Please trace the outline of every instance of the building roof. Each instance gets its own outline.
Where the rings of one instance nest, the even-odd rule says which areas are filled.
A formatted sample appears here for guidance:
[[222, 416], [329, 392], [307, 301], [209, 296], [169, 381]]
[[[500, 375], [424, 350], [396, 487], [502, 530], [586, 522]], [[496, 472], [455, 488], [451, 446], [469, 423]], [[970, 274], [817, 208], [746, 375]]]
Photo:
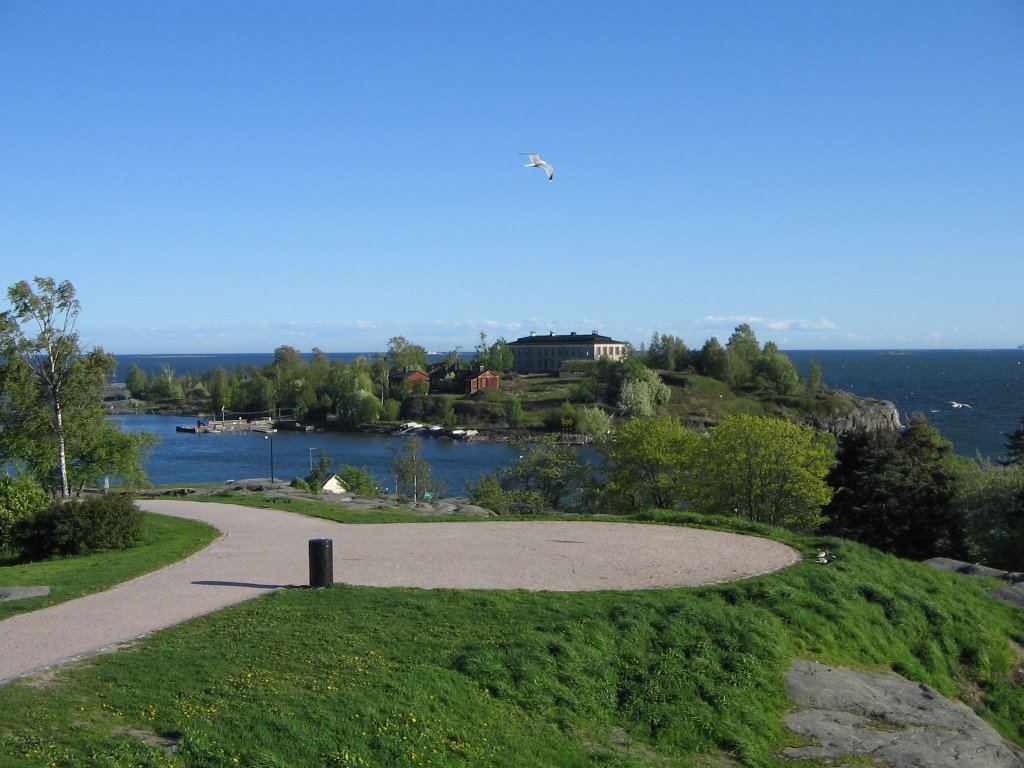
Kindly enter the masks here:
[[389, 379], [393, 380], [397, 380], [415, 377], [421, 377], [425, 379], [429, 378], [429, 376], [421, 371], [417, 370], [405, 370], [403, 371], [391, 372], [389, 375]]
[[509, 346], [547, 344], [554, 345], [577, 344], [624, 344], [624, 342], [614, 340], [607, 336], [601, 335], [595, 331], [589, 334], [578, 334], [574, 332], [567, 334], [556, 334], [552, 332], [547, 335], [540, 335], [532, 334], [509, 343]]

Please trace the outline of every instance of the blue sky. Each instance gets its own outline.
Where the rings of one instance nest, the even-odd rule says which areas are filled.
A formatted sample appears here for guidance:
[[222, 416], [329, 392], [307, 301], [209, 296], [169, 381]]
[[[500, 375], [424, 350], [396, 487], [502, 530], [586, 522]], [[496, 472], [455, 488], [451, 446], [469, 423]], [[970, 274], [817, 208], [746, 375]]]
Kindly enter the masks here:
[[[82, 305], [81, 338], [116, 354], [269, 351], [285, 343], [304, 351], [377, 351], [399, 334], [434, 351], [540, 332], [597, 331], [639, 345], [658, 330], [699, 346], [712, 335], [724, 341], [741, 321], [785, 349], [1010, 347], [1024, 341], [1024, 4], [1017, 0], [834, 0], [499, 3], [493, 2], [171, 2], [0, 0], [0, 283], [5, 287], [38, 274], [73, 282]], [[554, 182], [524, 165], [520, 152], [538, 152], [555, 166]]]

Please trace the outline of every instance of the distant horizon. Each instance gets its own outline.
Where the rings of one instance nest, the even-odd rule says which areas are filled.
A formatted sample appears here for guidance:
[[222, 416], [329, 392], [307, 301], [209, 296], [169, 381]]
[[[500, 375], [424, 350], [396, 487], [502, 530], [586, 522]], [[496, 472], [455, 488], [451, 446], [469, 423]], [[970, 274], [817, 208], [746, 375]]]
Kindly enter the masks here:
[[[879, 347], [875, 348], [833, 347], [780, 347], [781, 351], [806, 352], [820, 351], [825, 352], [943, 352], [974, 351], [980, 352], [1021, 351], [1019, 347]], [[150, 357], [212, 357], [228, 355], [273, 355], [277, 348], [290, 345], [279, 345], [273, 349], [268, 350], [171, 352], [107, 352], [115, 356]], [[363, 355], [386, 354], [386, 350], [320, 350], [326, 355]], [[428, 350], [427, 355], [446, 355], [450, 350]], [[302, 354], [312, 354], [312, 349], [301, 349], [293, 347]], [[461, 347], [461, 353], [472, 354], [472, 348]], [[687, 345], [690, 350], [701, 348]], [[639, 349], [641, 345], [633, 345], [635, 349]]]

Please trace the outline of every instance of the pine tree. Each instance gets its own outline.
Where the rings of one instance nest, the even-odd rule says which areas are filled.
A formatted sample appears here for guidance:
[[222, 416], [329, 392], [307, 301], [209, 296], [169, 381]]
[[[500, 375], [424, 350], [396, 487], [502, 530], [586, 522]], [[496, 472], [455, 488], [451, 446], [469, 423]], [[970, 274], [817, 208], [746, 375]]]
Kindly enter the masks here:
[[1024, 418], [1023, 416], [1015, 432], [1011, 433], [1003, 433], [1009, 440], [1004, 444], [1007, 449], [1007, 457], [999, 462], [1001, 464], [1005, 466], [1016, 464], [1024, 463]]

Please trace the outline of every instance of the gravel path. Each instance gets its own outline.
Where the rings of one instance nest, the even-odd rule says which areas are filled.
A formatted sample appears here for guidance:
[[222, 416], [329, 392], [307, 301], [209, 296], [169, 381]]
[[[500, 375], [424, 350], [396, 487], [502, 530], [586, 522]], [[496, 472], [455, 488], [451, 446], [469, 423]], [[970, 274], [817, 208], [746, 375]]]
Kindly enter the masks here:
[[278, 511], [215, 503], [159, 500], [139, 502], [147, 511], [204, 521], [219, 528], [224, 534], [210, 546], [181, 562], [99, 593], [0, 622], [0, 683], [101, 650], [279, 588], [308, 585], [308, 539], [332, 538], [334, 580], [338, 583], [387, 587], [550, 590], [555, 591], [625, 590], [700, 585], [738, 579], [776, 570], [797, 562], [801, 556], [790, 547], [768, 539], [680, 527], [609, 522], [448, 522], [348, 525]]

